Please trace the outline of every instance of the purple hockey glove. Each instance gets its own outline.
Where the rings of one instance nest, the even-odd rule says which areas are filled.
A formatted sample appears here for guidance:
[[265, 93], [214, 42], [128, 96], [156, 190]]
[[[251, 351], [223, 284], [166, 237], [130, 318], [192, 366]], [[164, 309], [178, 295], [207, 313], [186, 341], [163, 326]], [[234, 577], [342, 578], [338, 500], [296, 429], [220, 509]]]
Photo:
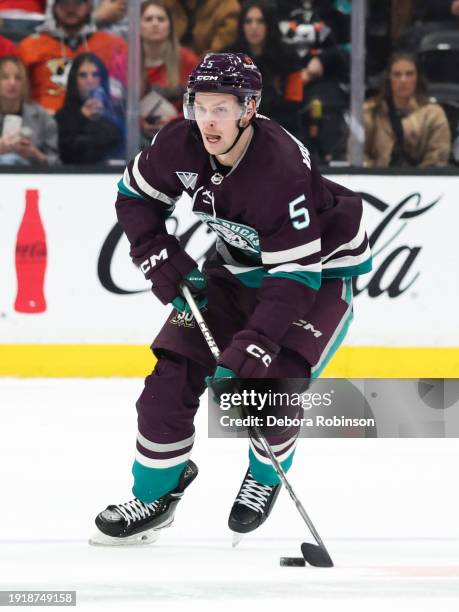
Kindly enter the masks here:
[[163, 304], [167, 304], [173, 301], [176, 296], [180, 295], [180, 285], [187, 274], [197, 267], [196, 263], [179, 245], [175, 238], [171, 240], [164, 240], [160, 241], [146, 254], [141, 257], [133, 257], [133, 261], [142, 271], [147, 279], [152, 282], [152, 292]]
[[253, 330], [244, 330], [235, 334], [229, 347], [220, 356], [218, 363], [230, 369], [240, 378], [262, 378], [266, 376], [269, 367], [273, 360], [278, 354], [280, 347], [265, 336]]

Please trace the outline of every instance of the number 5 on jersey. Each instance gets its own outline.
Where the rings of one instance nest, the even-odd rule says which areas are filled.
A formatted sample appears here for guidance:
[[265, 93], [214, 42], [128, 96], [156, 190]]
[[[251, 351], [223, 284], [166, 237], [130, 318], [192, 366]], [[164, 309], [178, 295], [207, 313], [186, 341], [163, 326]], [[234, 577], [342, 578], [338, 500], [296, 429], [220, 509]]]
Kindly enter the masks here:
[[293, 227], [297, 230], [301, 230], [307, 228], [310, 223], [310, 219], [308, 209], [300, 204], [306, 200], [304, 194], [289, 203], [289, 211], [292, 222]]

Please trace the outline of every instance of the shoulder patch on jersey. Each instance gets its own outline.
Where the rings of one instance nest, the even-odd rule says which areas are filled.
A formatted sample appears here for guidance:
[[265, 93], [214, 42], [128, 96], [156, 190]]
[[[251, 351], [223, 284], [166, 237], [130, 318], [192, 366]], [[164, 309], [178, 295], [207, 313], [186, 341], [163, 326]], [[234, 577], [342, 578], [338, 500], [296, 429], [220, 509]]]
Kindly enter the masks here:
[[189, 189], [193, 190], [195, 189], [198, 175], [197, 173], [180, 171], [175, 171], [176, 174], [183, 185], [185, 189]]

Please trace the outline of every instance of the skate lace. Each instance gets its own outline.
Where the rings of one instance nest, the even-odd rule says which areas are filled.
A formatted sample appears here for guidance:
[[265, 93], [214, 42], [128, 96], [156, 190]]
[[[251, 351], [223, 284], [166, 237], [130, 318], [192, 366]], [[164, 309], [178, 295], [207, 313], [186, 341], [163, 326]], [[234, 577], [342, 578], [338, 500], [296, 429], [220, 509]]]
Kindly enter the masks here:
[[159, 503], [159, 500], [147, 504], [137, 499], [135, 499], [128, 502], [114, 506], [115, 508], [126, 521], [128, 525], [133, 521], [139, 520], [147, 517], [153, 514], [158, 507]]
[[255, 481], [249, 472], [244, 480], [239, 493], [234, 503], [240, 503], [256, 511], [263, 512], [266, 503], [272, 491], [273, 487], [268, 485], [264, 485]]

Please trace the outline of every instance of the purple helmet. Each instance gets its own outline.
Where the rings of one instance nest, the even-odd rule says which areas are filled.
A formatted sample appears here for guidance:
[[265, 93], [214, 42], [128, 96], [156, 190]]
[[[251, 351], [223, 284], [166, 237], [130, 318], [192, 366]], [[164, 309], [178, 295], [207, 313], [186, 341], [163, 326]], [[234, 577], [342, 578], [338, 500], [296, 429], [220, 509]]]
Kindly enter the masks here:
[[249, 56], [243, 53], [207, 53], [188, 78], [187, 90], [184, 96], [184, 114], [186, 118], [194, 118], [193, 108], [195, 94], [199, 92], [216, 93], [226, 93], [234, 95], [246, 103], [249, 99], [255, 98], [257, 110], [261, 100], [262, 84], [262, 77], [260, 71]]

